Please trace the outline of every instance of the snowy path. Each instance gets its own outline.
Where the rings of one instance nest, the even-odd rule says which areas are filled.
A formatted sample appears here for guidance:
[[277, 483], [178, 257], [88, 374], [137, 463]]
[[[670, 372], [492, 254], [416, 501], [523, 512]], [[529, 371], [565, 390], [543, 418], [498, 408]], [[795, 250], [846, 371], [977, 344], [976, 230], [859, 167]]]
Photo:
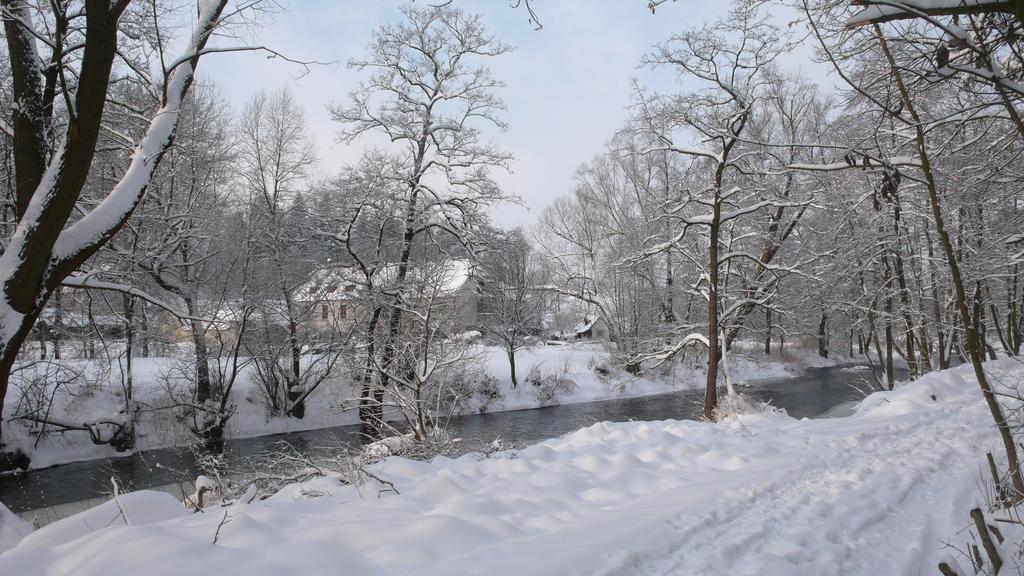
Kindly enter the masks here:
[[[402, 494], [378, 496], [374, 486], [356, 490], [325, 479], [292, 488], [265, 502], [230, 508], [217, 545], [211, 541], [225, 513], [215, 510], [144, 525], [115, 526], [81, 538], [84, 523], [94, 526], [110, 520], [97, 516], [65, 520], [28, 537], [18, 548], [0, 556], [0, 573], [67, 574], [178, 574], [200, 569], [207, 573], [343, 573], [363, 575], [541, 575], [590, 574], [609, 576], [690, 574], [769, 575], [931, 575], [942, 553], [942, 541], [967, 524], [967, 510], [976, 493], [984, 451], [996, 447], [996, 438], [975, 385], [956, 372], [933, 375], [893, 393], [871, 396], [859, 414], [847, 419], [799, 421], [777, 415], [745, 417], [733, 423], [713, 425], [683, 421], [596, 425], [519, 452], [484, 460], [473, 455], [426, 464], [393, 458], [374, 467], [377, 474], [394, 482]], [[129, 519], [154, 506], [160, 496], [141, 493], [128, 509]], [[1004, 375], [1021, 379], [1020, 365], [1001, 364]]]
[[[977, 469], [962, 464], [977, 458], [969, 422], [933, 424], [934, 412], [912, 424], [898, 425], [881, 420], [870, 432], [861, 429], [849, 435], [848, 423], [819, 427], [820, 437], [809, 439], [802, 452], [808, 455], [786, 470], [744, 470], [744, 485], [734, 503], [716, 505], [711, 513], [693, 519], [687, 511], [674, 523], [669, 553], [654, 550], [634, 564], [607, 574], [833, 574], [935, 574], [935, 563], [921, 565], [922, 552], [931, 551], [946, 534], [935, 534], [930, 527], [966, 523], [961, 512], [973, 496]], [[709, 486], [722, 486], [727, 479], [709, 479]], [[942, 410], [949, 416], [958, 415], [955, 410]]]

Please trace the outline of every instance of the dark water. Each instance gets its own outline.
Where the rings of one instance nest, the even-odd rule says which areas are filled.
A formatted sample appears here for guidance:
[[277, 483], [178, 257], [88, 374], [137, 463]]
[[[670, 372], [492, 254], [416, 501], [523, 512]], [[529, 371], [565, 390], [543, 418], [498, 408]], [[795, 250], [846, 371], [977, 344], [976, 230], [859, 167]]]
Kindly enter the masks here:
[[[116, 477], [123, 488], [141, 489], [181, 482], [185, 484], [197, 474], [196, 458], [191, 451], [180, 449], [158, 449], [123, 457], [79, 462], [29, 472], [21, 475], [0, 477], [0, 501], [15, 513], [99, 497], [111, 493], [111, 477]], [[702, 416], [703, 391], [688, 390], [654, 396], [557, 406], [545, 408], [456, 417], [451, 420], [449, 430], [473, 447], [500, 437], [506, 445], [530, 443], [555, 437], [599, 421], [697, 419]], [[869, 372], [836, 368], [810, 369], [796, 378], [753, 381], [740, 391], [763, 401], [768, 401], [797, 418], [818, 416], [840, 404], [863, 397]], [[223, 452], [229, 460], [241, 462], [285, 441], [302, 453], [311, 453], [341, 444], [357, 445], [359, 441], [358, 426], [339, 427], [226, 441]]]

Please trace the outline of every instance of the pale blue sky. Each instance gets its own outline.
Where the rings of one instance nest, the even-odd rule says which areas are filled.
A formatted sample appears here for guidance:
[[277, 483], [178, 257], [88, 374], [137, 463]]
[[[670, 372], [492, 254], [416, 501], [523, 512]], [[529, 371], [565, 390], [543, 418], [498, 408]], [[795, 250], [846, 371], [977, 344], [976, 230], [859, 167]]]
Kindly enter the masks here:
[[[533, 0], [544, 29], [536, 32], [526, 21], [526, 11], [510, 9], [508, 0], [454, 0], [464, 10], [482, 14], [489, 28], [501, 39], [516, 47], [514, 52], [492, 60], [492, 71], [508, 85], [501, 94], [508, 105], [509, 132], [495, 135], [495, 140], [515, 155], [511, 174], [497, 174], [498, 181], [510, 192], [521, 197], [529, 209], [512, 206], [497, 207], [494, 212], [495, 220], [504, 225], [529, 224], [556, 196], [570, 192], [575, 168], [593, 156], [625, 121], [633, 77], [665, 89], [673, 87], [674, 76], [635, 68], [651, 46], [676, 32], [722, 16], [729, 6], [725, 0], [683, 0], [663, 5], [654, 16], [646, 8], [647, 0]], [[337, 66], [315, 66], [308, 75], [299, 78], [301, 67], [255, 54], [230, 54], [204, 59], [199, 75], [215, 79], [238, 110], [259, 89], [275, 90], [287, 84], [305, 109], [311, 132], [318, 145], [321, 172], [326, 174], [359, 157], [359, 147], [334, 143], [336, 128], [325, 109], [330, 102], [343, 101], [357, 82], [357, 74], [344, 65], [350, 58], [362, 54], [373, 30], [382, 22], [398, 17], [399, 0], [280, 0], [283, 9], [254, 33], [260, 42], [297, 59], [337, 61]], [[811, 49], [788, 58], [790, 65], [806, 63]]]

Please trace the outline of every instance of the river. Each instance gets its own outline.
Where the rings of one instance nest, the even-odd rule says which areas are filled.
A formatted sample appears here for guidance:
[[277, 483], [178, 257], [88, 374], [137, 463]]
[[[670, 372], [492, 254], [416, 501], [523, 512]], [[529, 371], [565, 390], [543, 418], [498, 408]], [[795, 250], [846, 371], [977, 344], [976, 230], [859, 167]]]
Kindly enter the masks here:
[[[71, 463], [0, 478], [0, 502], [17, 513], [45, 509], [68, 509], [71, 504], [103, 497], [111, 492], [111, 477], [116, 477], [122, 489], [143, 489], [184, 482], [198, 473], [195, 457], [189, 449], [169, 448], [135, 453], [128, 456]], [[698, 419], [702, 416], [703, 391], [688, 390], [644, 397], [562, 405], [543, 408], [453, 417], [448, 428], [471, 448], [500, 437], [506, 445], [527, 444], [555, 437], [599, 421]], [[751, 381], [741, 389], [744, 393], [783, 409], [796, 418], [821, 416], [841, 405], [863, 398], [868, 370], [834, 367], [809, 369], [797, 377]], [[226, 458], [240, 461], [256, 455], [283, 441], [305, 453], [344, 443], [352, 445], [359, 442], [357, 425], [339, 427], [225, 441], [224, 452]]]

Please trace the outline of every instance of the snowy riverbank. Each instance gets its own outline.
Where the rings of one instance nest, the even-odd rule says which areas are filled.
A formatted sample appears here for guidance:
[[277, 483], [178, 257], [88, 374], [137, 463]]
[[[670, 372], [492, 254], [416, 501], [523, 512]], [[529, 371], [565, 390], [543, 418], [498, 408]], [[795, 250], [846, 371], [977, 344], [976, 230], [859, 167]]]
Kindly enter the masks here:
[[[520, 451], [418, 462], [393, 457], [372, 467], [373, 474], [392, 483], [399, 494], [371, 484], [356, 489], [329, 478], [292, 486], [268, 500], [188, 515], [169, 495], [143, 492], [120, 498], [127, 526], [115, 502], [38, 530], [0, 558], [0, 573], [45, 575], [227, 573], [268, 574], [329, 572], [340, 567], [358, 575], [447, 574], [612, 574], [904, 575], [931, 574], [946, 551], [942, 543], [968, 523], [967, 510], [977, 497], [984, 452], [998, 447], [997, 436], [969, 370], [961, 368], [929, 375], [896, 391], [871, 395], [850, 418], [798, 421], [780, 414], [745, 415], [717, 424], [688, 421], [600, 423]], [[1017, 383], [1024, 379], [1024, 366], [1012, 359], [986, 365], [998, 382]]]
[[[495, 347], [477, 346], [478, 370], [465, 382], [456, 407], [455, 414], [508, 411], [552, 405], [630, 398], [704, 386], [704, 367], [675, 365], [671, 371], [634, 377], [613, 364], [603, 344], [590, 343], [529, 347], [516, 355], [520, 385], [513, 389], [505, 352]], [[359, 416], [353, 408], [360, 390], [344, 375], [330, 378], [310, 397], [304, 419], [268, 415], [251, 368], [242, 372], [233, 395], [236, 408], [225, 429], [226, 438], [242, 438], [355, 424]], [[134, 368], [134, 397], [143, 409], [137, 425], [137, 449], [148, 450], [184, 444], [191, 440], [186, 428], [174, 418], [168, 389], [183, 371], [179, 362], [170, 358], [136, 358]], [[122, 404], [121, 367], [97, 361], [71, 360], [65, 362], [83, 376], [83, 383], [64, 384], [50, 394], [55, 399], [50, 417], [59, 421], [82, 422], [99, 420]], [[40, 429], [22, 421], [4, 422], [4, 442], [31, 455], [33, 469], [64, 463], [123, 455], [107, 445], [94, 445], [83, 431], [50, 432], [40, 440], [35, 433]], [[807, 367], [836, 365], [840, 360], [822, 358], [810, 350], [786, 350], [785, 357], [767, 357], [755, 352], [730, 355], [730, 376], [737, 382], [797, 375]], [[18, 411], [18, 394], [10, 394], [4, 413], [10, 416]]]

